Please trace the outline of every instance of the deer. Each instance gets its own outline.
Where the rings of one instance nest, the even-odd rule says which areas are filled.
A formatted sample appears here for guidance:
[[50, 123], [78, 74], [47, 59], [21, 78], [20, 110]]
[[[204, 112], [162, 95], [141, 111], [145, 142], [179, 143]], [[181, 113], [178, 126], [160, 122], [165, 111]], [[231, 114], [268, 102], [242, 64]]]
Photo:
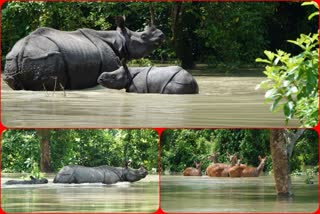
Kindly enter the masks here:
[[201, 162], [197, 163], [199, 162], [194, 161], [195, 168], [191, 167], [186, 168], [183, 173], [183, 176], [202, 176], [201, 167]]
[[223, 163], [217, 163], [217, 158], [218, 154], [217, 153], [213, 153], [215, 154], [209, 156], [208, 159], [213, 161], [213, 163], [209, 166], [207, 167], [206, 171], [206, 175], [210, 176], [211, 177], [228, 177], [229, 175], [229, 169], [236, 164], [237, 158], [236, 154], [232, 155], [231, 156], [228, 152], [227, 154], [227, 158], [228, 157], [231, 164], [231, 165]]
[[258, 166], [259, 167], [252, 167], [241, 164], [240, 165], [240, 161], [243, 159], [239, 159], [237, 165], [236, 165], [229, 170], [229, 176], [232, 177], [258, 177], [263, 169], [265, 165], [265, 160], [266, 162], [267, 157], [261, 158], [261, 156], [258, 156], [258, 158], [260, 162]]
[[262, 171], [265, 165], [265, 160], [266, 162], [267, 157], [261, 158], [261, 156], [258, 156], [258, 158], [260, 162], [258, 166], [259, 167], [245, 167], [242, 172], [241, 177], [258, 177]]
[[245, 167], [247, 167], [246, 165], [242, 164], [241, 165], [242, 158], [241, 158], [237, 160], [237, 164], [230, 168], [229, 171], [229, 177], [241, 177], [242, 172]]

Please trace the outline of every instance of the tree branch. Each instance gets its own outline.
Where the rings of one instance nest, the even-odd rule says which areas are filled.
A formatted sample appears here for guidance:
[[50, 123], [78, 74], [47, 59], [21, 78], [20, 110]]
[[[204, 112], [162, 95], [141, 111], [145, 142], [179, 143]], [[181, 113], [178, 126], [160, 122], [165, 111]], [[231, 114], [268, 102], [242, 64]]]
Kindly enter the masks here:
[[290, 131], [287, 129], [285, 129], [284, 134], [285, 140], [286, 138], [287, 148], [287, 153], [289, 158], [291, 158], [293, 151], [295, 145], [297, 141], [301, 136], [305, 130], [303, 129], [298, 129], [297, 132], [293, 133], [295, 132]]

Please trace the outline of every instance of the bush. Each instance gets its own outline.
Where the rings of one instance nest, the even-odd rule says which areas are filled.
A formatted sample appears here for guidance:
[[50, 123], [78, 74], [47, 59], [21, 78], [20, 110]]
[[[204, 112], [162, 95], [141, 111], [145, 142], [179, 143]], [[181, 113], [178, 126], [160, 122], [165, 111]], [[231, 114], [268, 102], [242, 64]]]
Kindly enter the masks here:
[[128, 64], [128, 66], [132, 66], [132, 67], [136, 66], [143, 67], [153, 66], [153, 63], [151, 62], [152, 61], [146, 58], [142, 58], [140, 59], [135, 59], [131, 60]]
[[[267, 90], [265, 94], [266, 101], [271, 101], [272, 103], [270, 111], [275, 112], [282, 108], [287, 124], [288, 121], [296, 116], [299, 120], [302, 126], [307, 127], [314, 127], [318, 122], [318, 52], [318, 34], [301, 34], [299, 39], [287, 41], [301, 48], [302, 52], [299, 54], [294, 56], [279, 49], [276, 53], [269, 51], [263, 51], [267, 57], [267, 59], [256, 58], [256, 61], [269, 64], [265, 68], [264, 72], [268, 79], [259, 84], [256, 88], [262, 88]], [[319, 13], [315, 12], [308, 17], [311, 18]], [[311, 3], [317, 7], [316, 3]]]

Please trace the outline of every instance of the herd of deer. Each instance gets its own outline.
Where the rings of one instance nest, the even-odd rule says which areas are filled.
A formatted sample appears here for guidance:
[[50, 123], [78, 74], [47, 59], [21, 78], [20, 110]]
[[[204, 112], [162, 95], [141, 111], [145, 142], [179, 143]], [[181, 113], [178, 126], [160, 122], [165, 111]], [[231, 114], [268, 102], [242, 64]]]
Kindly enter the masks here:
[[[265, 164], [266, 157], [262, 158], [258, 156], [260, 163], [257, 167], [251, 167], [240, 163], [242, 159], [242, 158], [238, 159], [236, 154], [232, 155], [231, 155], [227, 153], [227, 156], [230, 162], [230, 164], [220, 163], [217, 162], [218, 153], [214, 153], [214, 154], [209, 156], [208, 159], [212, 161], [212, 164], [207, 167], [206, 170], [206, 175], [212, 177], [258, 177], [263, 169]], [[195, 168], [191, 167], [186, 168], [183, 173], [184, 176], [202, 176], [201, 167], [201, 161], [200, 163], [196, 162], [194, 162], [195, 166]]]

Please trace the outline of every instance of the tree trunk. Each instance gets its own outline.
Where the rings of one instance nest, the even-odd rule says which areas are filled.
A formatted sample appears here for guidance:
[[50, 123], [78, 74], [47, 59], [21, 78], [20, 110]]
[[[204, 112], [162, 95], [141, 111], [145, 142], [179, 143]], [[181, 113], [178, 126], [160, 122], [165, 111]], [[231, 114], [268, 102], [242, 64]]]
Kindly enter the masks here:
[[290, 131], [287, 129], [285, 129], [284, 134], [286, 141], [287, 145], [287, 149], [289, 160], [291, 157], [293, 152], [294, 146], [295, 145], [297, 141], [303, 133], [304, 131], [304, 129], [298, 129], [296, 132]]
[[292, 195], [291, 186], [291, 181], [289, 167], [289, 158], [288, 154], [286, 141], [284, 133], [286, 131], [282, 129], [271, 129], [270, 149], [271, 147], [272, 162], [274, 175], [276, 192], [278, 196], [283, 197], [289, 197]]
[[52, 172], [50, 162], [50, 141], [49, 143], [50, 135], [50, 130], [48, 129], [40, 129], [36, 131], [40, 139], [40, 170], [41, 172], [45, 172], [47, 173]]
[[190, 69], [194, 67], [194, 58], [192, 52], [192, 46], [190, 37], [191, 33], [191, 30], [186, 27], [185, 24], [189, 21], [185, 20], [185, 11], [182, 2], [174, 2], [172, 10], [171, 19], [172, 17], [172, 24], [171, 28], [172, 32], [172, 41], [173, 47], [176, 53], [176, 55], [181, 61], [181, 67], [185, 69]]
[[155, 13], [154, 6], [152, 2], [149, 2], [149, 6], [150, 16], [150, 23], [151, 25], [155, 25]]
[[172, 40], [174, 44], [176, 38], [176, 34], [178, 30], [178, 26], [180, 22], [181, 13], [182, 7], [182, 2], [174, 2], [173, 5], [172, 12], [171, 17], [172, 15], [172, 24], [171, 28], [172, 34]]

